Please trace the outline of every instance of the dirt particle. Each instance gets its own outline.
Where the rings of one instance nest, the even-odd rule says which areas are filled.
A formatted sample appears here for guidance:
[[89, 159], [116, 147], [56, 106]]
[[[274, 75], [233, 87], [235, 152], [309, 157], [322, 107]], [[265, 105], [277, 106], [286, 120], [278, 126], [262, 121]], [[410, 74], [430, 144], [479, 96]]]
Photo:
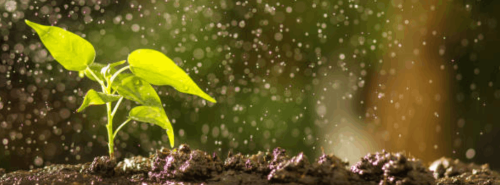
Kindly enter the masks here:
[[94, 160], [91, 164], [89, 169], [91, 173], [100, 175], [108, 177], [114, 175], [114, 169], [117, 163], [116, 164], [116, 160], [112, 160], [107, 156], [102, 156], [94, 158]]

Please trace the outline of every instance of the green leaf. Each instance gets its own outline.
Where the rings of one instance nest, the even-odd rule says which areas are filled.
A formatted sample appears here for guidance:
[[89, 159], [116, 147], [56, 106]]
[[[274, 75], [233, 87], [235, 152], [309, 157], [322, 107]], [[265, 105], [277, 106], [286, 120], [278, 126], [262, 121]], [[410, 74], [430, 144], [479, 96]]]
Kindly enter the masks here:
[[137, 102], [143, 105], [158, 107], [162, 107], [161, 101], [158, 95], [153, 87], [149, 83], [134, 75], [129, 73], [120, 73], [113, 83], [112, 87], [117, 90], [118, 94], [119, 94], [127, 99]]
[[26, 24], [35, 30], [38, 34], [42, 42], [49, 51], [55, 60], [61, 64], [65, 69], [73, 71], [81, 71], [86, 69], [89, 64], [93, 63], [96, 55], [94, 48], [90, 43], [81, 37], [75, 34], [58, 27], [41, 25], [30, 21], [25, 19]]
[[94, 91], [96, 90], [90, 89], [85, 96], [85, 97], [81, 106], [78, 108], [77, 112], [81, 112], [82, 111], [87, 107], [91, 105], [100, 105], [104, 104], [108, 102], [112, 102], [117, 100], [120, 99], [120, 96], [116, 95], [111, 95], [103, 93], [98, 92]]
[[171, 124], [168, 118], [163, 109], [163, 108], [158, 107], [146, 106], [137, 106], [139, 107], [134, 107], [129, 113], [129, 117], [134, 120], [143, 122], [152, 123], [158, 125], [164, 129], [166, 129], [167, 135], [168, 135], [171, 147], [175, 146], [174, 145], [174, 132]]
[[198, 87], [194, 81], [179, 67], [169, 58], [162, 53], [158, 51], [149, 49], [139, 49], [132, 52], [128, 57], [128, 61], [130, 65], [130, 70], [137, 76], [141, 78], [154, 85], [169, 85], [173, 87], [177, 90], [181, 92], [196, 95], [214, 103], [217, 101], [211, 97]]

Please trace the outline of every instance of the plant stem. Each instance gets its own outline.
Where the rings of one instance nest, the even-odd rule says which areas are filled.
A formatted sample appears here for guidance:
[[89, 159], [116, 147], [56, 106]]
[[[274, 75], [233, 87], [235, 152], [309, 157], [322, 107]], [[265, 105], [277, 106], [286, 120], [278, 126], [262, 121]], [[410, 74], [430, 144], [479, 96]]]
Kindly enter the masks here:
[[[108, 134], [108, 143], [110, 159], [113, 160], [115, 159], [114, 152], [114, 137], [116, 136], [117, 131], [127, 123], [131, 120], [129, 119], [122, 124], [116, 131], [116, 132], [113, 132], [113, 119], [116, 112], [120, 104], [123, 99], [123, 97], [121, 97], [118, 101], [113, 110], [111, 101], [106, 103], [107, 111], [107, 120], [108, 122], [106, 126]], [[102, 92], [106, 94], [111, 94], [112, 89], [112, 85], [111, 85], [113, 81], [118, 75], [120, 73], [124, 71], [129, 68], [129, 66], [125, 66], [127, 67], [122, 68], [115, 73], [111, 78], [106, 78], [106, 84], [98, 78], [96, 74], [92, 73], [94, 72], [88, 68], [87, 69], [96, 80], [98, 81], [102, 88]]]
[[122, 96], [117, 102], [115, 105], [115, 106], [111, 114], [113, 117], [115, 115], [118, 108], [122, 101], [124, 97]]
[[124, 71], [130, 68], [130, 66], [126, 66], [122, 68], [115, 72], [110, 79], [110, 83], [109, 81], [110, 85], [118, 75], [119, 74]]
[[108, 123], [106, 127], [107, 128], [108, 136], [108, 143], [110, 159], [113, 160], [115, 159], [114, 152], [114, 140], [113, 127], [112, 123], [113, 117], [111, 110], [111, 102], [107, 102], [109, 103], [106, 103], [107, 109]]
[[113, 135], [113, 137], [116, 137], [116, 135], [120, 129], [130, 121], [132, 120], [130, 118], [128, 119], [121, 124], [115, 131]]
[[[110, 160], [114, 160], [115, 159], [114, 152], [114, 143], [113, 126], [112, 122], [113, 122], [114, 113], [119, 105], [119, 104], [116, 105], [115, 110], [112, 110], [112, 102], [108, 102], [106, 103], [107, 113], [107, 119], [108, 123], [107, 123], [106, 127], [108, 134], [108, 143]], [[111, 88], [111, 84], [109, 78], [106, 78], [106, 86], [100, 81], [99, 81], [101, 84], [103, 93], [108, 94], [110, 94]], [[94, 76], [95, 77], [96, 75], [92, 73]], [[122, 100], [121, 98], [120, 101]]]
[[[98, 78], [96, 74], [94, 74], [94, 73], [88, 66], [86, 70], [88, 70], [91, 75], [93, 76], [96, 81], [98, 81], [99, 84], [103, 87], [104, 87], [104, 83]], [[104, 89], [103, 90], [104, 92]]]

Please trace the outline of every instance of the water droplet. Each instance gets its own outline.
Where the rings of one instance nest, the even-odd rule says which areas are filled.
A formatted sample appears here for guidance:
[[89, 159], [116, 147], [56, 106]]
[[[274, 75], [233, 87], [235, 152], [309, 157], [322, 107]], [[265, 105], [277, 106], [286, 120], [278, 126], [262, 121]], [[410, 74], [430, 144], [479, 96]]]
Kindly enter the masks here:
[[468, 159], [470, 159], [474, 158], [476, 153], [474, 149], [472, 148], [471, 148], [467, 150], [465, 156], [466, 154], [466, 158]]

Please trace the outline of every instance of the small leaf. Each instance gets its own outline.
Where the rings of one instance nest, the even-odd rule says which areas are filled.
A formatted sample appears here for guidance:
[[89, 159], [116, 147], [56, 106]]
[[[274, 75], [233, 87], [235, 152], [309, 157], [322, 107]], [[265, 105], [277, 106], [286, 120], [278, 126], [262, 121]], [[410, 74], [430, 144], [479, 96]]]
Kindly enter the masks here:
[[143, 105], [158, 107], [162, 107], [161, 101], [158, 95], [153, 87], [149, 83], [134, 75], [129, 73], [120, 73], [113, 83], [112, 87], [117, 90], [118, 94], [119, 94], [127, 99], [137, 102]]
[[35, 23], [25, 19], [26, 24], [35, 30], [38, 34], [42, 42], [49, 51], [55, 60], [61, 64], [65, 69], [73, 71], [81, 71], [86, 69], [94, 60], [96, 55], [94, 47], [87, 41], [81, 37], [75, 34], [58, 27], [52, 26], [47, 26]]
[[127, 60], [121, 60], [123, 61], [114, 62], [109, 64], [111, 68], [113, 68], [120, 65], [124, 64], [126, 61]]
[[100, 81], [105, 81], [105, 80], [104, 76], [100, 73], [101, 69], [105, 67], [106, 65], [99, 63], [91, 63], [88, 68], [84, 70], [84, 74], [90, 79], [94, 81], [97, 81], [94, 77], [90, 72], [90, 70], [95, 74]]
[[78, 109], [77, 112], [81, 112], [82, 111], [87, 107], [91, 105], [100, 105], [104, 104], [108, 102], [112, 102], [117, 100], [120, 99], [120, 96], [115, 95], [111, 95], [98, 92], [92, 89], [90, 89], [85, 96], [85, 97], [82, 104]]
[[117, 66], [124, 64], [127, 61], [123, 60], [122, 61], [111, 63], [110, 63], [101, 69], [100, 73], [107, 78], [108, 77], [109, 77], [117, 71], [114, 67]]
[[95, 63], [90, 64], [88, 69], [84, 70], [84, 74], [90, 79], [94, 81], [96, 81], [94, 77], [90, 72], [89, 70], [93, 70], [92, 71], [101, 81], [105, 81], [105, 77], [103, 76], [101, 72], [104, 69], [102, 68], [108, 67], [109, 69], [109, 74], [112, 74], [117, 71], [114, 67], [124, 64], [127, 61], [123, 60], [121, 61], [107, 64]]
[[128, 57], [128, 61], [130, 65], [130, 70], [137, 76], [141, 78], [154, 85], [169, 85], [173, 87], [177, 90], [181, 92], [196, 95], [214, 103], [217, 101], [211, 97], [198, 87], [194, 81], [179, 67], [169, 58], [162, 53], [155, 50], [147, 49], [139, 49], [132, 52]]
[[110, 66], [110, 64], [106, 65], [105, 67], [101, 68], [101, 71], [100, 72], [102, 76], [107, 76], [105, 77], [109, 76]]
[[146, 106], [137, 106], [139, 107], [134, 107], [129, 113], [129, 117], [134, 120], [144, 122], [156, 124], [164, 129], [166, 129], [167, 135], [168, 135], [171, 147], [175, 146], [174, 145], [174, 132], [171, 124], [168, 118], [163, 109], [163, 108], [158, 107]]

